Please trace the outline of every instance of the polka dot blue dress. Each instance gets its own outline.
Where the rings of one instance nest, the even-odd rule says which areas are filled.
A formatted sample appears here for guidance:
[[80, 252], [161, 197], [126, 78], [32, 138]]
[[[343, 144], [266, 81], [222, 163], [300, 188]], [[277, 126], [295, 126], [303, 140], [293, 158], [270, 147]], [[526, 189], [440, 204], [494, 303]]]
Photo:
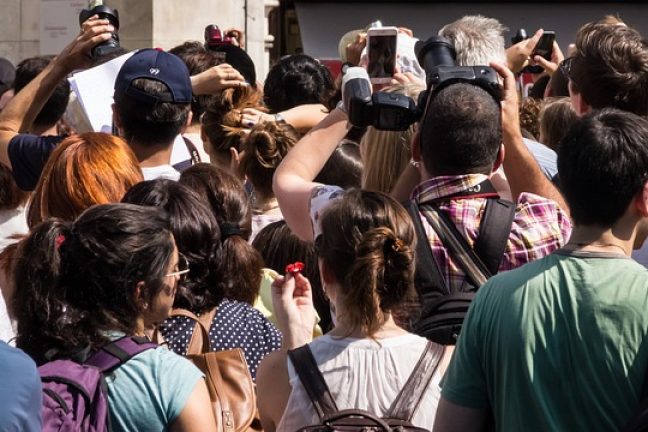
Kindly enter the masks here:
[[[280, 348], [281, 342], [281, 334], [277, 328], [264, 317], [262, 313], [245, 303], [224, 299], [218, 306], [209, 333], [211, 347], [212, 351], [218, 351], [241, 348], [244, 354], [252, 377], [255, 381], [258, 365], [267, 354]], [[187, 317], [181, 316], [169, 317], [160, 327], [161, 332], [168, 344], [169, 349], [181, 355], [185, 355], [195, 326], [195, 321]]]

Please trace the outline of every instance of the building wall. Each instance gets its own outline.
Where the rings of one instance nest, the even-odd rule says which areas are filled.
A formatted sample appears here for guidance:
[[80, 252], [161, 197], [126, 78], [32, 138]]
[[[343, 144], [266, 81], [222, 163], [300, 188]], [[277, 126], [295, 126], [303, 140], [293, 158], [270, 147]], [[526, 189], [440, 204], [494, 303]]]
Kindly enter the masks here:
[[[202, 40], [204, 27], [209, 24], [218, 24], [221, 28], [236, 27], [247, 32], [247, 51], [255, 62], [258, 77], [264, 77], [268, 69], [268, 56], [266, 46], [271, 38], [268, 34], [267, 14], [272, 7], [278, 6], [278, 0], [106, 0], [105, 3], [119, 11], [121, 27], [119, 32], [122, 46], [128, 49], [133, 49], [153, 46], [168, 49], [186, 40]], [[25, 58], [44, 53], [40, 42], [42, 18], [41, 5], [45, 0], [0, 0], [0, 56], [6, 57], [15, 63]], [[88, 3], [84, 0], [59, 2], [71, 10], [75, 8], [79, 9]], [[75, 12], [66, 24], [74, 27], [76, 19]], [[70, 40], [75, 34], [69, 34], [62, 43]]]

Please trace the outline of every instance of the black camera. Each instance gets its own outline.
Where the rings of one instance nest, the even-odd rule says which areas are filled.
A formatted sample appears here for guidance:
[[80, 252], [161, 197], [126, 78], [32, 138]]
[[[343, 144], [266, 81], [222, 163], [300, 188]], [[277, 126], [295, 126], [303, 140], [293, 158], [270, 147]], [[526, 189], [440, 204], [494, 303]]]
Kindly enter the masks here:
[[420, 119], [423, 113], [423, 109], [439, 90], [453, 84], [461, 82], [479, 86], [485, 90], [497, 101], [501, 101], [502, 94], [496, 71], [487, 66], [455, 66], [456, 53], [453, 45], [446, 39], [440, 36], [434, 36], [425, 41], [418, 41], [415, 45], [415, 52], [418, 60], [425, 70], [427, 77], [427, 89], [419, 95], [418, 105], [409, 96], [380, 92], [371, 94], [371, 89], [368, 82], [359, 77], [344, 80], [345, 105], [349, 114], [349, 120], [352, 125], [358, 127], [372, 126], [377, 129], [399, 131], [407, 130], [409, 126]]
[[82, 9], [79, 16], [79, 24], [81, 24], [94, 15], [98, 15], [99, 19], [107, 19], [116, 30], [110, 34], [112, 38], [96, 46], [92, 50], [92, 56], [97, 58], [110, 53], [119, 49], [120, 45], [119, 37], [117, 32], [119, 29], [119, 16], [117, 10], [103, 5], [99, 5], [91, 9]]

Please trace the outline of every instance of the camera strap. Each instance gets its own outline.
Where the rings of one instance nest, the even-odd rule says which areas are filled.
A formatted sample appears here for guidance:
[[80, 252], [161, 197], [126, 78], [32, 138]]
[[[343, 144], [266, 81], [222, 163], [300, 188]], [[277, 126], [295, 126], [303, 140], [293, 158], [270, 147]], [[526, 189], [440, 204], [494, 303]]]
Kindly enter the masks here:
[[436, 202], [450, 200], [452, 200], [482, 198], [490, 199], [488, 198], [500, 199], [499, 195], [489, 179], [485, 181], [461, 191], [448, 195], [436, 198], [431, 202]]

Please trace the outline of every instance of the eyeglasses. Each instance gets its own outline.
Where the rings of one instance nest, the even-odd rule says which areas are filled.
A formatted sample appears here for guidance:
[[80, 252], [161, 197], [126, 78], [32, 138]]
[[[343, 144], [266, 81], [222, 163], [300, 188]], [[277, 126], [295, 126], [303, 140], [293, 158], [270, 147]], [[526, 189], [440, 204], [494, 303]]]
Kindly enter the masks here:
[[189, 263], [186, 257], [182, 254], [178, 254], [178, 261], [177, 266], [178, 270], [167, 274], [166, 273], [165, 277], [179, 277], [178, 282], [182, 283], [186, 280], [186, 275], [190, 272]]
[[564, 59], [559, 66], [559, 67], [566, 78], [571, 79], [571, 74], [570, 74], [572, 66], [572, 63], [574, 58], [573, 57], [569, 57], [565, 59]]

